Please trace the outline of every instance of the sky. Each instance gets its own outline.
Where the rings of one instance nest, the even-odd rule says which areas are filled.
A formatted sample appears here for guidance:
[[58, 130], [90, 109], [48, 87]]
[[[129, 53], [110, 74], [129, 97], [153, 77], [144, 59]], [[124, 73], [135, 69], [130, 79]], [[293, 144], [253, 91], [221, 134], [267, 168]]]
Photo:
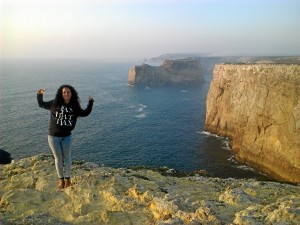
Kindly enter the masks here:
[[257, 56], [300, 55], [300, 0], [295, 0], [1, 0], [0, 5], [0, 58], [85, 58], [108, 59], [144, 59], [158, 56], [162, 54], [181, 53], [200, 54], [210, 56]]

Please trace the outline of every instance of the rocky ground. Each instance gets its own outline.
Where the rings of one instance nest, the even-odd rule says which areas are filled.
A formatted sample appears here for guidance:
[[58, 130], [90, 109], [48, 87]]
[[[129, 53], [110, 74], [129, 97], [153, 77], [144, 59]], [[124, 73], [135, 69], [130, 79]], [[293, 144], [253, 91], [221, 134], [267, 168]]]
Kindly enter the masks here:
[[0, 167], [0, 225], [21, 224], [27, 225], [32, 224], [37, 225], [52, 224], [59, 225], [82, 224], [86, 225], [105, 224], [132, 224], [136, 225], [153, 224], [187, 224], [191, 225], [202, 224], [300, 224], [300, 186], [274, 182], [259, 181], [255, 180], [209, 178], [198, 175], [186, 177], [165, 176], [155, 171], [143, 169], [137, 170], [121, 168], [118, 169], [103, 167], [90, 163], [76, 162], [73, 167], [73, 185], [60, 191], [56, 187], [57, 181], [53, 157], [46, 155], [39, 155], [20, 160], [11, 164]]

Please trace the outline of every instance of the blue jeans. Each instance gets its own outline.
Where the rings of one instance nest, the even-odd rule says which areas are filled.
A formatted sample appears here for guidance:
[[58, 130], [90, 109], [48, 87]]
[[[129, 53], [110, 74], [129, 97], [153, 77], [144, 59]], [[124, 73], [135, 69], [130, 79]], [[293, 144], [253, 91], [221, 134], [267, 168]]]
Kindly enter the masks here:
[[48, 142], [51, 149], [53, 153], [55, 160], [55, 165], [58, 177], [61, 178], [67, 177], [70, 178], [71, 176], [71, 166], [72, 162], [71, 155], [71, 151], [72, 135], [64, 137], [57, 137], [48, 135]]

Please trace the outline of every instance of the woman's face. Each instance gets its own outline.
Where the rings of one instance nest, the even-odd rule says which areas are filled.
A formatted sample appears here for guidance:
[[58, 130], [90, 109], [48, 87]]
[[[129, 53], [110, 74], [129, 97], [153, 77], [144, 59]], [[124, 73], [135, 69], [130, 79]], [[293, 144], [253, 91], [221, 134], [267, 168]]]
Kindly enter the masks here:
[[62, 90], [62, 95], [65, 103], [69, 103], [71, 98], [72, 94], [70, 89], [66, 87], [65, 86]]

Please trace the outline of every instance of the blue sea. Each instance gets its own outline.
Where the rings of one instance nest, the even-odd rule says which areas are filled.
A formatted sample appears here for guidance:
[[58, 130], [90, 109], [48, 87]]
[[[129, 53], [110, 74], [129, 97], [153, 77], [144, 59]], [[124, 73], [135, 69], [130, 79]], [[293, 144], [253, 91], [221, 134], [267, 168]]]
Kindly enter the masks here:
[[205, 124], [206, 98], [212, 76], [212, 69], [204, 68], [205, 81], [201, 86], [185, 87], [139, 87], [127, 85], [128, 74], [130, 67], [141, 62], [106, 62], [94, 60], [50, 59], [41, 59], [37, 60], [1, 60], [0, 71], [0, 148], [10, 152], [14, 159], [18, 159], [42, 153], [51, 154], [47, 141], [48, 124], [50, 116], [49, 111], [38, 107], [36, 96], [37, 89], [47, 88], [44, 98], [45, 101], [53, 99], [59, 86], [63, 84], [69, 84], [75, 87], [81, 100], [82, 109], [86, 107], [89, 95], [95, 99], [93, 111], [88, 117], [78, 119], [77, 125], [73, 133], [72, 155], [74, 160], [81, 160], [90, 161], [104, 166], [129, 168], [142, 166], [155, 168], [166, 167], [185, 172], [204, 170], [216, 177], [257, 178], [263, 178], [263, 176], [250, 168], [236, 163], [231, 154], [227, 139], [203, 131]]

